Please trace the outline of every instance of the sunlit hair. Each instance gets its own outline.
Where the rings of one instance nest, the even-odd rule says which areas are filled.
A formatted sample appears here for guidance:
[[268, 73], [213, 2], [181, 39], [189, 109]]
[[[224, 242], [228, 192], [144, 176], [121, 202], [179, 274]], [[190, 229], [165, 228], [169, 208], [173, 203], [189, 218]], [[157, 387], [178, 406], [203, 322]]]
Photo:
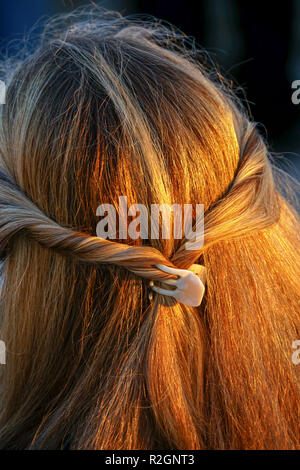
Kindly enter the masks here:
[[[37, 49], [16, 65], [7, 81], [6, 105], [1, 106], [0, 152], [0, 241], [4, 261], [1, 297], [1, 338], [7, 345], [6, 365], [1, 365], [0, 448], [71, 449], [299, 449], [300, 423], [300, 368], [292, 362], [292, 343], [299, 338], [299, 220], [284, 191], [288, 177], [274, 167], [263, 138], [229, 87], [202, 63], [196, 47], [176, 29], [154, 19], [126, 17], [97, 9], [56, 18], [48, 23]], [[126, 194], [129, 204], [142, 203], [150, 210], [151, 204], [205, 204], [205, 245], [197, 251], [185, 249], [185, 239], [105, 240], [96, 237], [97, 205], [108, 202], [118, 208], [118, 196]], [[188, 307], [156, 294], [149, 300], [149, 281], [171, 277], [155, 268], [156, 263], [187, 269], [196, 261], [208, 269], [205, 298], [199, 308]]]

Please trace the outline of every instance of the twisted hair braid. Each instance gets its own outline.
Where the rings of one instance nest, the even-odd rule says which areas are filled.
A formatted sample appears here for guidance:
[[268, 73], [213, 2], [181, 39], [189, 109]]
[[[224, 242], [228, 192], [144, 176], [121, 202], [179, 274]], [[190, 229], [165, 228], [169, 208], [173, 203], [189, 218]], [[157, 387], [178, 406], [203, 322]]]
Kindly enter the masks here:
[[[300, 371], [291, 360], [291, 345], [299, 336], [299, 274], [300, 270], [299, 217], [279, 189], [277, 174], [264, 141], [229, 88], [204, 66], [205, 59], [181, 32], [158, 21], [127, 18], [95, 7], [95, 11], [84, 10], [49, 20], [36, 50], [14, 65], [7, 79], [6, 105], [0, 108], [0, 251], [5, 254], [0, 300], [1, 316], [1, 336], [7, 347], [7, 364], [0, 369], [0, 448], [50, 449], [299, 449]], [[128, 196], [128, 202], [141, 202], [148, 210], [152, 204], [204, 204], [204, 244], [193, 251], [186, 249], [186, 239], [123, 240], [105, 240], [92, 235], [98, 201], [116, 206], [120, 194]], [[149, 302], [149, 283], [144, 279], [162, 281], [171, 276], [154, 267], [159, 264], [186, 269], [200, 260], [207, 270], [207, 287], [204, 300], [197, 309], [157, 295]]]

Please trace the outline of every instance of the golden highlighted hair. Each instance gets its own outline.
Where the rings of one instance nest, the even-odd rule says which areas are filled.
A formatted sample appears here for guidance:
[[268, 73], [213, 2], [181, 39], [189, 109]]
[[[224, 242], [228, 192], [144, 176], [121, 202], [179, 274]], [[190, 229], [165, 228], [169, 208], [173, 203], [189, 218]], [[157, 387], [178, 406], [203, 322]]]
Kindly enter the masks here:
[[[190, 49], [183, 34], [156, 20], [123, 17], [114, 13], [100, 10], [76, 13], [50, 21], [36, 50], [18, 63], [7, 82], [6, 105], [1, 107], [0, 134], [0, 242], [4, 260], [1, 296], [1, 337], [7, 348], [6, 366], [1, 365], [0, 448], [71, 449], [299, 449], [300, 367], [292, 363], [292, 343], [299, 338], [299, 219], [279, 187], [284, 175], [274, 168], [264, 141], [232, 92], [199, 62], [196, 49]], [[100, 203], [111, 203], [117, 208], [119, 195], [126, 195], [129, 204], [142, 203], [150, 210], [151, 204], [205, 204], [205, 245], [197, 251], [185, 250], [185, 239], [105, 240], [96, 237], [96, 209]], [[196, 261], [207, 268], [207, 290], [200, 308], [188, 307], [156, 294], [149, 301], [149, 280], [169, 277], [154, 267], [157, 263], [187, 269]]]

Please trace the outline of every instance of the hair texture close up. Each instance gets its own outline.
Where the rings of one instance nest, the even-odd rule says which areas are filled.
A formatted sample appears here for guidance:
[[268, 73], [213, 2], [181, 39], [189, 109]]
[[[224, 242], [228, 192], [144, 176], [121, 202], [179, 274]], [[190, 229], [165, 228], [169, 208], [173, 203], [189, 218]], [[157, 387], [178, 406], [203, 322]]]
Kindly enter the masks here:
[[[225, 81], [207, 69], [183, 33], [157, 19], [124, 16], [96, 8], [57, 17], [47, 22], [39, 44], [8, 71], [6, 105], [0, 107], [0, 237], [3, 272], [0, 299], [2, 340], [6, 341], [7, 363], [0, 370], [0, 448], [10, 449], [300, 449], [300, 367], [292, 363], [292, 342], [300, 338], [299, 314], [300, 220], [284, 189], [288, 177], [274, 166], [263, 137]], [[151, 213], [151, 204], [204, 204], [204, 245], [197, 250], [186, 250], [184, 238], [136, 240], [105, 240], [96, 236], [96, 210], [100, 203], [111, 203], [117, 208], [119, 195], [127, 195], [128, 205], [141, 202]], [[155, 293], [149, 301], [149, 281], [173, 277], [155, 268], [156, 263], [186, 269], [198, 261], [207, 269], [207, 287], [201, 307], [189, 307]]]

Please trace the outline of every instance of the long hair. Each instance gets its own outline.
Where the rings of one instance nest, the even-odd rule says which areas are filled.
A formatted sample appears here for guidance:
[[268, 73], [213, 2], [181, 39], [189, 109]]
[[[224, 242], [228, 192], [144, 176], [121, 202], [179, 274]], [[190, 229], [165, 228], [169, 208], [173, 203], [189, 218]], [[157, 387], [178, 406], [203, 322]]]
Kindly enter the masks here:
[[[292, 343], [300, 338], [299, 317], [299, 219], [284, 191], [286, 175], [275, 168], [263, 137], [225, 81], [199, 61], [198, 51], [180, 31], [160, 21], [96, 10], [55, 18], [48, 23], [38, 46], [17, 64], [7, 79], [6, 104], [1, 107], [0, 134], [0, 234], [3, 269], [1, 296], [1, 339], [6, 343], [6, 364], [1, 366], [0, 448], [12, 449], [299, 449], [300, 423], [300, 367], [292, 362]], [[117, 208], [120, 194], [128, 197], [128, 205], [141, 202], [151, 213], [151, 204], [204, 204], [204, 244], [196, 250], [186, 250], [186, 238], [122, 239], [117, 232], [115, 240], [96, 237], [97, 207], [106, 202]], [[187, 269], [195, 262], [205, 265], [207, 274], [206, 292], [200, 307], [190, 307], [154, 293], [151, 300], [149, 282], [171, 277], [157, 269], [157, 263]]]

